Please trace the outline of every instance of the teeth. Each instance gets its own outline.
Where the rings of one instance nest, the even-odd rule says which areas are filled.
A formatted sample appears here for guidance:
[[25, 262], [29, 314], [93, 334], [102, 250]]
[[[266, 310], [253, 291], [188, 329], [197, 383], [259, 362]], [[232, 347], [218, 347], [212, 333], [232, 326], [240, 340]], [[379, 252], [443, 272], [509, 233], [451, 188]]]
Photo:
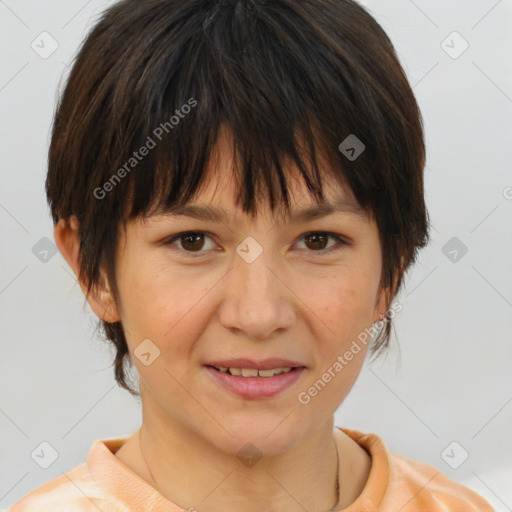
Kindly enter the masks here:
[[241, 369], [241, 373], [243, 377], [257, 377], [258, 375], [258, 370], [256, 369]]
[[267, 378], [289, 372], [293, 369], [290, 367], [281, 367], [272, 369], [264, 370], [252, 369], [236, 368], [232, 368], [220, 367], [216, 369], [223, 373], [229, 373], [234, 376], [251, 377], [262, 377]]
[[280, 369], [271, 369], [267, 370], [260, 370], [256, 373], [258, 373], [260, 377], [272, 377], [281, 373]]

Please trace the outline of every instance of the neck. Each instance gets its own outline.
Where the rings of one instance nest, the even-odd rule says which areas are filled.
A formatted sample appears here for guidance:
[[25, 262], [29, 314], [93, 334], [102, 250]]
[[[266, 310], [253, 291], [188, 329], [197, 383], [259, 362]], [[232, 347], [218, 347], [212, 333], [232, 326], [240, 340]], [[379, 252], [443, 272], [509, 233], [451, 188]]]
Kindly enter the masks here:
[[[323, 512], [337, 508], [340, 493], [337, 488], [339, 464], [343, 462], [343, 453], [337, 451], [332, 417], [322, 428], [283, 453], [255, 460], [245, 459], [245, 463], [236, 455], [225, 453], [181, 425], [171, 425], [155, 421], [144, 421], [137, 435], [139, 451], [147, 469], [145, 479], [163, 495], [184, 509], [194, 508], [206, 512], [223, 512], [227, 509], [243, 508], [244, 512], [258, 512], [264, 509], [270, 512], [275, 510]], [[147, 414], [147, 418], [156, 418], [154, 414]]]

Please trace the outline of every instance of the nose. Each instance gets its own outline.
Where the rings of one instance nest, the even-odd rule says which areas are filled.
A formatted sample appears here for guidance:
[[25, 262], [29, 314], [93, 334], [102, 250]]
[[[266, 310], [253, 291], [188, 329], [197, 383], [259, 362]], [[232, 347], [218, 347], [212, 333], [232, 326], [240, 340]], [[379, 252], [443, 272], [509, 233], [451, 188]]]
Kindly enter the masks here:
[[264, 250], [254, 261], [249, 263], [237, 254], [232, 268], [226, 277], [224, 297], [219, 313], [220, 321], [224, 327], [251, 339], [262, 340], [272, 338], [276, 332], [283, 332], [292, 326], [296, 317], [296, 310], [294, 300], [295, 295], [286, 282], [285, 272], [281, 268], [271, 257], [271, 251]]

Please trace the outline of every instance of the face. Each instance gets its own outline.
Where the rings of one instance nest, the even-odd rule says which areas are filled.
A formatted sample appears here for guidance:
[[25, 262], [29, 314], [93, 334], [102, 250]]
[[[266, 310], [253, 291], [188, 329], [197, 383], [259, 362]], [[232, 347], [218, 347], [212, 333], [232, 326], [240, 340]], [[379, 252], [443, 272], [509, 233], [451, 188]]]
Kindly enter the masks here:
[[[357, 337], [385, 312], [385, 303], [378, 289], [381, 272], [381, 251], [376, 223], [371, 218], [345, 210], [313, 219], [293, 218], [295, 213], [316, 205], [299, 181], [290, 182], [292, 212], [289, 218], [261, 209], [253, 220], [234, 206], [236, 187], [228, 170], [233, 164], [227, 137], [219, 140], [214, 180], [207, 181], [191, 203], [212, 212], [215, 208], [227, 213], [223, 220], [207, 220], [181, 215], [160, 215], [128, 223], [126, 234], [122, 231], [117, 254], [116, 273], [120, 296], [117, 313], [125, 329], [130, 356], [139, 375], [145, 420], [148, 414], [164, 428], [200, 439], [232, 455], [249, 440], [265, 454], [278, 454], [325, 426], [351, 389], [361, 369], [367, 348]], [[343, 199], [346, 205], [358, 206], [350, 191], [328, 182], [325, 190], [328, 203]], [[236, 376], [243, 368], [245, 376]]]

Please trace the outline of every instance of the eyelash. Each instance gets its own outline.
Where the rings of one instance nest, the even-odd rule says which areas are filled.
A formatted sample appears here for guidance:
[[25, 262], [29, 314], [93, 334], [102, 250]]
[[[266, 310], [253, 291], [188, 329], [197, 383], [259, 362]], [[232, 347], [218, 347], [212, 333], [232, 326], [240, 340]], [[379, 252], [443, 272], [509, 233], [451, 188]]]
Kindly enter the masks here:
[[[307, 252], [318, 253], [320, 255], [324, 255], [339, 251], [353, 244], [335, 233], [320, 231], [311, 231], [304, 234], [299, 238], [303, 239], [309, 235], [317, 235], [319, 234], [334, 238], [339, 244], [338, 246], [334, 246], [327, 249], [323, 249], [315, 251], [313, 250]], [[165, 240], [164, 244], [170, 246], [174, 245], [174, 242], [189, 235], [205, 235], [213, 239], [212, 235], [210, 233], [202, 231], [189, 231], [185, 232], [182, 232], [173, 236]], [[198, 252], [188, 251], [175, 247], [171, 247], [172, 250], [178, 252], [183, 253], [194, 258], [203, 256], [209, 251], [196, 251]]]

